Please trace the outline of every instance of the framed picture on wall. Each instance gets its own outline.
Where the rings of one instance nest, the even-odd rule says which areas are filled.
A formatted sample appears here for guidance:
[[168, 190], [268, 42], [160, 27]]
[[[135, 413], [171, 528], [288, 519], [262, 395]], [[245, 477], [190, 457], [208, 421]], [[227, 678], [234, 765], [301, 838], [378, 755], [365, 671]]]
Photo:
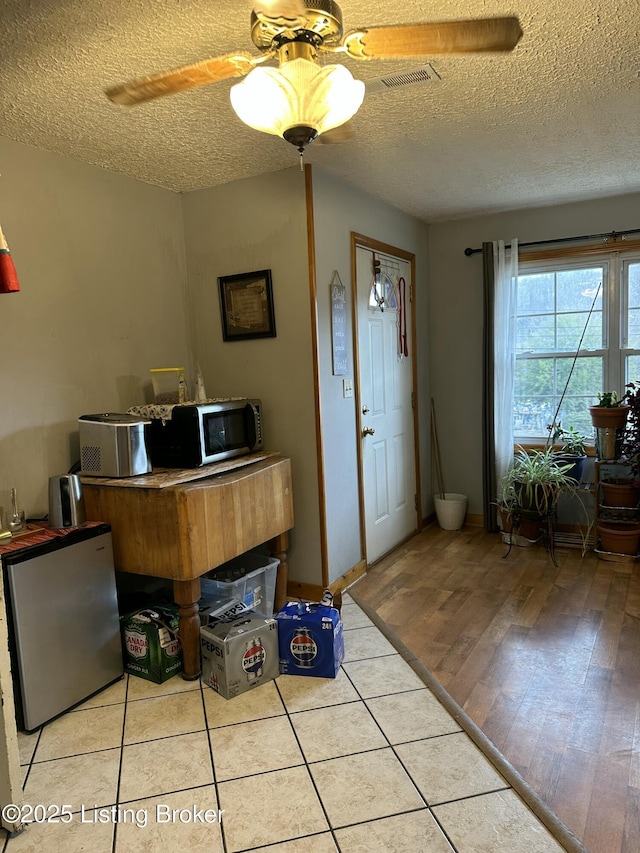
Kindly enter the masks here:
[[224, 341], [244, 340], [254, 338], [275, 337], [276, 333], [272, 289], [271, 270], [262, 270], [218, 278], [223, 336]]

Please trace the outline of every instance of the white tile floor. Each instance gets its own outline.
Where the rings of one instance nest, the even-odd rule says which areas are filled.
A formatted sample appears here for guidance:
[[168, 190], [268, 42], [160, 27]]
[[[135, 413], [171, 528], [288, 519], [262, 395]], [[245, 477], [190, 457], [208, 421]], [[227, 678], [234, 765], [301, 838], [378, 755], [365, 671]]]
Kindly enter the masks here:
[[73, 816], [69, 823], [32, 824], [22, 833], [5, 841], [4, 853], [91, 851], [95, 853], [181, 853], [188, 850], [232, 853], [260, 849], [284, 853], [452, 853], [556, 853], [563, 850], [362, 610], [347, 595], [343, 606], [346, 658], [337, 680], [283, 676], [227, 702], [208, 687], [176, 677], [159, 686], [130, 676], [31, 735], [20, 734], [25, 803], [68, 805]]

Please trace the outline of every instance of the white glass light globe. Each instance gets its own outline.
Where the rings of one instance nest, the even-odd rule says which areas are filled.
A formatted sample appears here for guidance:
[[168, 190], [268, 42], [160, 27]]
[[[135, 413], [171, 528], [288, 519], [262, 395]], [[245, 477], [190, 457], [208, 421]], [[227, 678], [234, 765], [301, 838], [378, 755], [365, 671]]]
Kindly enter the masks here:
[[321, 66], [304, 58], [299, 58], [285, 63], [279, 68], [254, 68], [243, 81], [231, 87], [230, 96], [233, 108], [241, 120], [254, 129], [280, 136], [292, 128], [302, 126], [312, 128], [317, 135], [345, 123], [357, 112], [363, 100], [365, 88], [363, 81], [355, 80], [349, 71], [342, 65]]

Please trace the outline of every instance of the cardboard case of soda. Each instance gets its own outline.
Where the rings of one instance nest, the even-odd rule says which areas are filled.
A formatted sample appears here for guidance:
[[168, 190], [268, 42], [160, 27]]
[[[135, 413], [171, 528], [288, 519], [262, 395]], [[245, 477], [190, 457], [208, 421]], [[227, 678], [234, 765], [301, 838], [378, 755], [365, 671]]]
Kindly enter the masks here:
[[177, 606], [165, 605], [155, 606], [136, 611], [121, 617], [121, 628], [125, 671], [157, 683], [162, 683], [183, 669], [182, 651], [178, 637], [178, 625], [179, 619]]
[[280, 666], [281, 674], [335, 678], [344, 658], [344, 646], [343, 625], [339, 612], [336, 608], [319, 604], [299, 602], [288, 602], [277, 614]]
[[202, 681], [228, 700], [279, 676], [278, 630], [275, 618], [249, 612], [243, 616], [232, 621], [212, 623], [200, 629], [202, 672]]
[[206, 626], [210, 624], [216, 624], [219, 622], [230, 622], [240, 618], [240, 616], [252, 610], [239, 599], [221, 600], [216, 598], [210, 599], [203, 597], [198, 602], [199, 613], [201, 626]]

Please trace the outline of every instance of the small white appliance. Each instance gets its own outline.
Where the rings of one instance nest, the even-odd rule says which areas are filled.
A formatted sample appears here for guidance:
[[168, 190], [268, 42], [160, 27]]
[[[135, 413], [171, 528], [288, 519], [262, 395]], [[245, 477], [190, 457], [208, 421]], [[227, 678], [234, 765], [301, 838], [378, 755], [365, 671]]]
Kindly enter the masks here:
[[82, 415], [78, 420], [79, 426], [81, 463], [81, 474], [86, 475], [117, 478], [141, 475], [151, 472], [152, 468], [147, 448], [145, 430], [151, 422], [147, 419], [128, 414], [112, 413]]

